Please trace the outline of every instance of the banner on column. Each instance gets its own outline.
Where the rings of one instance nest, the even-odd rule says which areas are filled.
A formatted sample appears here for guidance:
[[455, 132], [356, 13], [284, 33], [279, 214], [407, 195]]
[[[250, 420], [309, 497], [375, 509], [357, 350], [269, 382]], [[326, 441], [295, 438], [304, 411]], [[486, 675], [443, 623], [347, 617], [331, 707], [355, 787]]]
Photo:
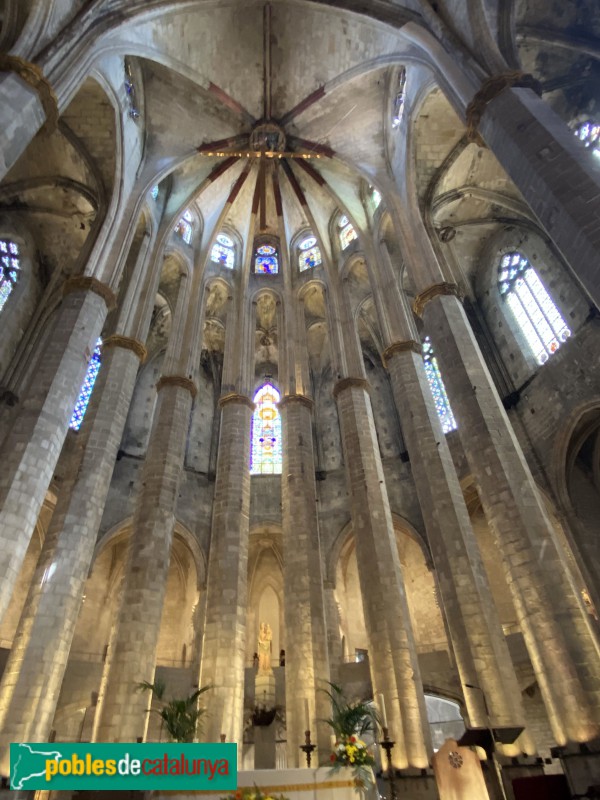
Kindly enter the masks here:
[[10, 785], [12, 790], [157, 790], [210, 790], [216, 792], [235, 790], [237, 786], [237, 745], [233, 743], [184, 744], [86, 743], [71, 744], [55, 743], [12, 743], [10, 747]]

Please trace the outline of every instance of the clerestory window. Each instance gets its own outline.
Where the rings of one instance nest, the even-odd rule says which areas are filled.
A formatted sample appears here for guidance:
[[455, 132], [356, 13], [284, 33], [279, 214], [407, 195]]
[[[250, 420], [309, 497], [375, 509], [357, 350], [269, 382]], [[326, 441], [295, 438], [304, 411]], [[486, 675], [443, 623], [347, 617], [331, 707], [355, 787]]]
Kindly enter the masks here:
[[423, 342], [423, 354], [425, 370], [433, 397], [436, 409], [442, 426], [443, 432], [447, 434], [457, 428], [457, 424], [455, 420], [445, 388], [432, 343], [429, 337], [426, 337]]
[[9, 240], [2, 239], [0, 242], [0, 310], [1, 312], [13, 291], [19, 279], [20, 273], [20, 266], [19, 249], [17, 244]]
[[299, 270], [304, 271], [319, 266], [322, 262], [321, 252], [315, 237], [310, 234], [299, 243]]
[[251, 475], [262, 474], [282, 474], [282, 431], [281, 418], [278, 406], [280, 395], [276, 388], [270, 383], [265, 383], [256, 393], [254, 397], [255, 409], [253, 413], [251, 427], [251, 447], [250, 470]]
[[93, 389], [101, 364], [101, 350], [102, 340], [98, 339], [95, 349], [90, 360], [81, 390], [69, 423], [69, 427], [73, 430], [78, 431], [82, 423], [90, 400]]

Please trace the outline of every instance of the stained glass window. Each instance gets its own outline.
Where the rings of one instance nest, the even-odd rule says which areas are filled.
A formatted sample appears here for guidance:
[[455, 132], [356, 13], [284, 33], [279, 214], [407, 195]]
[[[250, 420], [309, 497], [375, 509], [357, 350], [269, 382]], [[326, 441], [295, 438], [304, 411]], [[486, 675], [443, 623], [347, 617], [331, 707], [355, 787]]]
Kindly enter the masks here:
[[280, 399], [280, 394], [271, 383], [266, 383], [255, 393], [254, 402], [256, 406], [252, 419], [251, 434], [251, 453], [250, 470], [251, 474], [282, 474], [282, 432], [281, 419], [277, 404]]
[[233, 269], [235, 264], [235, 252], [233, 240], [225, 234], [221, 233], [217, 235], [217, 236], [211, 252], [211, 260], [225, 268]]
[[373, 206], [373, 210], [376, 210], [379, 206], [381, 202], [382, 198], [381, 193], [374, 187], [370, 187], [371, 202]]
[[400, 68], [398, 75], [397, 88], [392, 110], [392, 127], [396, 128], [400, 126], [405, 100], [406, 76], [406, 69]]
[[314, 236], [307, 236], [299, 245], [300, 252], [299, 255], [299, 270], [303, 271], [314, 268], [322, 263], [321, 251]]
[[187, 209], [174, 228], [175, 232], [187, 245], [191, 244], [193, 232], [192, 222], [194, 221], [191, 213]]
[[583, 142], [586, 147], [590, 148], [595, 155], [600, 157], [600, 124], [587, 120], [576, 127], [574, 133]]
[[572, 333], [529, 261], [518, 250], [505, 254], [501, 259], [498, 273], [499, 289], [516, 319], [538, 363], [543, 364]]
[[425, 370], [434, 400], [436, 408], [442, 427], [444, 433], [448, 433], [456, 429], [457, 425], [451, 409], [449, 401], [441, 375], [435, 353], [429, 337], [425, 337], [423, 344], [423, 354]]
[[101, 364], [101, 347], [102, 343], [100, 339], [96, 342], [96, 346], [89, 363], [82, 387], [69, 424], [70, 428], [76, 431], [80, 429], [92, 392]]
[[17, 244], [11, 241], [5, 240], [0, 240], [0, 312], [3, 309], [19, 278], [20, 270], [19, 250]]
[[262, 245], [257, 247], [255, 257], [255, 273], [272, 274], [278, 274], [278, 260], [276, 248], [270, 245]]
[[159, 191], [159, 189], [158, 185], [154, 185], [151, 190], [151, 195], [152, 199], [156, 201], [158, 197]]
[[338, 222], [340, 243], [342, 250], [348, 247], [352, 241], [358, 238], [354, 228], [346, 215], [340, 217]]

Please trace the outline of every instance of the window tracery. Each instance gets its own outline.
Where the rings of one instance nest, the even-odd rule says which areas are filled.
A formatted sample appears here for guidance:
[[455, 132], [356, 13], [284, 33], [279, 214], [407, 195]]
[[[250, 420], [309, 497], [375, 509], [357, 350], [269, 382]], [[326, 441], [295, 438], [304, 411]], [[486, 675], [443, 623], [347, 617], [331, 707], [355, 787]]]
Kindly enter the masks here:
[[260, 274], [278, 274], [278, 260], [277, 249], [272, 245], [264, 244], [257, 247], [255, 251], [255, 267], [254, 272]]
[[96, 379], [101, 365], [101, 350], [102, 340], [98, 339], [95, 349], [90, 360], [81, 390], [69, 423], [69, 427], [77, 432], [80, 428], [88, 406]]
[[211, 253], [211, 260], [216, 263], [229, 269], [233, 269], [235, 265], [235, 249], [234, 242], [227, 234], [221, 233], [217, 235], [215, 243], [212, 248]]
[[251, 427], [251, 450], [250, 473], [254, 475], [259, 474], [282, 474], [282, 429], [280, 412], [277, 405], [280, 400], [280, 394], [272, 384], [266, 382], [256, 393], [254, 397], [255, 409], [253, 413]]
[[175, 227], [175, 234], [181, 238], [186, 244], [190, 245], [192, 240], [193, 232], [193, 217], [190, 211], [186, 210]]
[[527, 341], [538, 363], [542, 364], [571, 336], [571, 331], [541, 281], [535, 270], [525, 256], [518, 251], [511, 251], [501, 258], [498, 273], [498, 284], [500, 293], [505, 299]]
[[20, 262], [18, 245], [14, 242], [9, 240], [0, 240], [0, 311], [2, 311], [19, 278], [20, 272]]
[[352, 242], [358, 238], [356, 231], [346, 215], [342, 215], [338, 221], [339, 234], [340, 245], [342, 250], [346, 249]]
[[443, 432], [447, 434], [457, 428], [457, 425], [449, 401], [430, 337], [425, 337], [423, 344], [423, 354], [425, 370], [431, 390], [436, 408], [442, 427]]
[[298, 246], [300, 251], [299, 254], [299, 270], [304, 271], [319, 266], [322, 262], [321, 252], [319, 246], [318, 246], [316, 237], [310, 235], [303, 239]]

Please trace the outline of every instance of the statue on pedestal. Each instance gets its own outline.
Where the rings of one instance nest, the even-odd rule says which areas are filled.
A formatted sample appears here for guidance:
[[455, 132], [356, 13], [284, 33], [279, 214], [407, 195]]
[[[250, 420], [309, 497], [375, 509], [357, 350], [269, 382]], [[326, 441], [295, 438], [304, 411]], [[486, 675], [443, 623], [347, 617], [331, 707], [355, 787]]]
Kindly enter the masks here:
[[272, 638], [272, 630], [270, 624], [265, 622], [261, 622], [260, 626], [258, 642], [258, 673], [271, 673], [271, 660]]

